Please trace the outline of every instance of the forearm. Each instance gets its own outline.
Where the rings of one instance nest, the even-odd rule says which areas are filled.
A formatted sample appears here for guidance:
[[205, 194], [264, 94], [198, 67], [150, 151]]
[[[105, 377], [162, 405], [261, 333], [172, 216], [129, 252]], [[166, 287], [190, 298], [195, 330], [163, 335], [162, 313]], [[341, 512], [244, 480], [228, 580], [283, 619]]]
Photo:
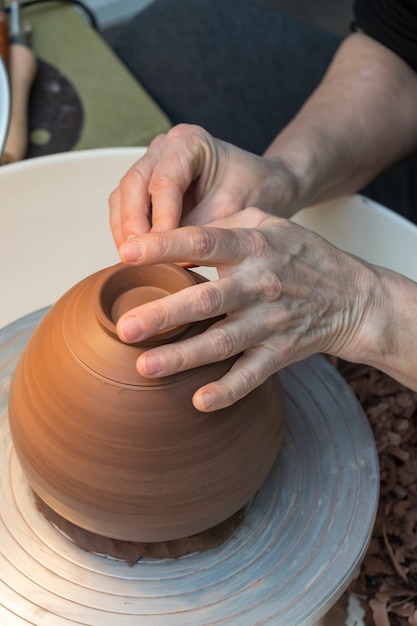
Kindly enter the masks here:
[[265, 153], [267, 157], [285, 164], [294, 175], [297, 182], [297, 190], [290, 210], [294, 211], [317, 202], [358, 191], [385, 169], [409, 155], [417, 146], [417, 120], [415, 104], [417, 100], [417, 74], [397, 55], [365, 35], [354, 33], [343, 42], [322, 82], [294, 119], [277, 137]]
[[[346, 328], [346, 333], [336, 338], [336, 344], [328, 351], [349, 361], [363, 363], [376, 367], [412, 389], [417, 390], [417, 283], [390, 270], [380, 267], [368, 266], [371, 278], [365, 287], [365, 298], [368, 302], [360, 325], [352, 324]], [[360, 278], [357, 283], [359, 302], [362, 285]]]

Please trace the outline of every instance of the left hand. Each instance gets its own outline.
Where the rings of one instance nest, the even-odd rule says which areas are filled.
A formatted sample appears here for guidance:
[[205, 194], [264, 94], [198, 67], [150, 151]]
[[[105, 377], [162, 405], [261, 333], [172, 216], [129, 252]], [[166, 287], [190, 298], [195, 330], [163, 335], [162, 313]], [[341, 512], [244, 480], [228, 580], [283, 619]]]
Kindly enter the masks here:
[[194, 286], [131, 310], [122, 316], [117, 324], [119, 337], [126, 342], [141, 341], [167, 328], [224, 314], [224, 318], [211, 326], [203, 334], [175, 343], [156, 347], [145, 352], [138, 358], [137, 367], [142, 376], [157, 378], [241, 354], [232, 367], [220, 380], [214, 381], [197, 390], [193, 398], [194, 407], [202, 411], [216, 410], [230, 405], [247, 394], [280, 368], [320, 351], [337, 355], [348, 360], [360, 351], [361, 328], [377, 291], [377, 276], [367, 264], [339, 250], [316, 234], [288, 220], [271, 216], [251, 207], [207, 226], [189, 226], [166, 232], [144, 234], [135, 241], [142, 251], [135, 264], [145, 264], [186, 261], [197, 265], [216, 266], [220, 279]]
[[212, 136], [198, 125], [179, 124], [153, 140], [142, 157], [126, 172], [109, 198], [111, 231], [121, 257], [130, 260], [132, 253], [131, 246], [136, 237], [151, 231], [160, 232], [186, 225], [204, 225], [237, 212], [254, 204], [269, 212], [278, 212], [282, 216], [289, 216], [304, 205], [305, 198], [299, 197], [300, 190], [305, 186], [283, 157], [266, 158], [250, 153]]

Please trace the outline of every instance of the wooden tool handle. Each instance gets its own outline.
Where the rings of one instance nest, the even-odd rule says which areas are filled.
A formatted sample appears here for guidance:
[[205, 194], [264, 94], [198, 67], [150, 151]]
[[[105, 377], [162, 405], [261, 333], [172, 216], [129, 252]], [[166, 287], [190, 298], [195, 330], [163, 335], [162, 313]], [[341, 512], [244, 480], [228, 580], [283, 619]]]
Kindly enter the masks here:
[[3, 59], [6, 69], [8, 66], [8, 28], [7, 19], [3, 11], [0, 14], [0, 54]]
[[11, 91], [11, 110], [9, 131], [1, 161], [1, 164], [10, 163], [24, 159], [27, 150], [28, 138], [28, 106], [30, 91], [37, 69], [37, 60], [32, 50], [25, 45], [18, 43], [14, 43], [9, 46], [9, 71]]

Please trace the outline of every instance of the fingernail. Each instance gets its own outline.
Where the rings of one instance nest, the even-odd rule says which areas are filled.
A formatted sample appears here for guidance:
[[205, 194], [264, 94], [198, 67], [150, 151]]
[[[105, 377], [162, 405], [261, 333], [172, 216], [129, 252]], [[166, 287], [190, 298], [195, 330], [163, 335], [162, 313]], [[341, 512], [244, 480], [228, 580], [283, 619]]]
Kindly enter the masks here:
[[156, 355], [152, 354], [147, 354], [142, 357], [142, 367], [146, 375], [150, 375], [158, 373], [161, 369], [162, 366], [160, 358]]
[[207, 410], [214, 404], [215, 400], [215, 395], [210, 392], [206, 391], [204, 392], [203, 392], [201, 397], [203, 410]]
[[128, 240], [124, 242], [121, 246], [119, 251], [121, 257], [123, 261], [128, 262], [132, 262], [136, 261], [141, 257], [142, 253], [142, 244], [136, 240], [132, 239], [133, 240]]
[[131, 316], [126, 318], [121, 322], [120, 321], [119, 329], [123, 339], [128, 342], [136, 341], [140, 338], [142, 333], [142, 329], [140, 324], [136, 317]]

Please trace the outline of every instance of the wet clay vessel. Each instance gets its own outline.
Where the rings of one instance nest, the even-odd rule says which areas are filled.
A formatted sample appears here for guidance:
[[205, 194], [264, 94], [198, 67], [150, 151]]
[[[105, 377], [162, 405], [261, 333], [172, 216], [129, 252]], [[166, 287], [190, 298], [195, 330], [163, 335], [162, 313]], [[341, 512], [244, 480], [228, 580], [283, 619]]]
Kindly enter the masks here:
[[53, 511], [82, 528], [104, 536], [127, 541], [167, 541], [189, 536], [210, 528], [234, 514], [254, 496], [274, 463], [281, 441], [284, 424], [283, 392], [277, 374], [230, 408], [202, 414], [193, 407], [191, 399], [197, 388], [222, 376], [233, 364], [234, 358], [155, 380], [141, 378], [135, 367], [138, 356], [151, 346], [181, 340], [204, 331], [217, 320], [209, 320], [170, 329], [141, 344], [126, 345], [116, 335], [116, 322], [122, 313], [139, 304], [162, 297], [204, 281], [200, 275], [173, 265], [134, 267], [119, 264], [89, 276], [69, 290], [44, 316], [23, 352], [16, 369], [9, 394], [9, 417], [13, 442], [23, 470], [33, 490]]

